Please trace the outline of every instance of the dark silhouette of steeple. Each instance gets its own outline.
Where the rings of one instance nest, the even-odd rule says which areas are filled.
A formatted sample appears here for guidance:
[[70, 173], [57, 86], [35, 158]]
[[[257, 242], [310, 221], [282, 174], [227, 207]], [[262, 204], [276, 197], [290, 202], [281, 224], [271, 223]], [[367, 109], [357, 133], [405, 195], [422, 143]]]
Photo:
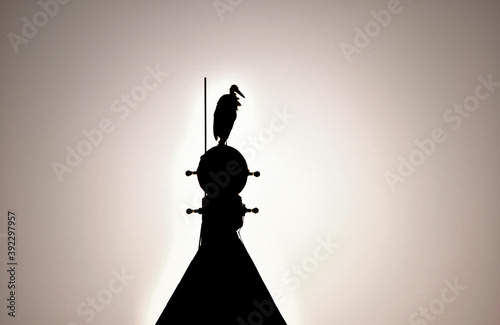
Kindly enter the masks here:
[[[197, 170], [193, 172], [187, 170], [186, 175], [196, 174], [199, 184], [205, 193], [201, 208], [194, 210], [188, 208], [187, 213], [201, 213], [202, 219], [199, 246], [198, 250], [155, 325], [196, 325], [200, 324], [235, 325], [259, 324], [264, 325], [287, 325], [240, 238], [238, 231], [243, 225], [243, 218], [246, 213], [251, 212], [257, 213], [258, 209], [247, 209], [239, 194], [245, 186], [249, 175], [260, 176], [260, 172], [250, 173], [246, 161], [238, 150], [223, 144], [229, 133], [223, 135], [218, 133], [223, 142], [209, 150], [201, 157]], [[240, 94], [236, 86], [230, 88]]]

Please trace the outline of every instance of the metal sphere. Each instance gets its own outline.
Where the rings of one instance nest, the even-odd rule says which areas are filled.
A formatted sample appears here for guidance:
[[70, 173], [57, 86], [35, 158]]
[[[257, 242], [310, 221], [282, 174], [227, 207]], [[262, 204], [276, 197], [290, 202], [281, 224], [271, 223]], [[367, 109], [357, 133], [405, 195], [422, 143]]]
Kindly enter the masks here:
[[227, 195], [240, 193], [246, 184], [248, 176], [248, 167], [246, 161], [239, 151], [229, 146], [223, 145], [219, 145], [210, 149], [201, 157], [197, 172], [198, 181], [201, 187], [210, 198], [213, 198], [220, 195]]

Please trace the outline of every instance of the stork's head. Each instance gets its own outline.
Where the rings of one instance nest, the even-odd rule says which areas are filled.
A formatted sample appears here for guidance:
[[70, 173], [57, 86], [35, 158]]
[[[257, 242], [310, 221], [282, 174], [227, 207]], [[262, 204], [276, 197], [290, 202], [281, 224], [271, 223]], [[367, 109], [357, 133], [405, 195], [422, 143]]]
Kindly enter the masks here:
[[230, 94], [233, 95], [236, 93], [243, 97], [244, 98], [246, 97], [239, 91], [238, 86], [234, 85], [233, 84], [230, 88]]

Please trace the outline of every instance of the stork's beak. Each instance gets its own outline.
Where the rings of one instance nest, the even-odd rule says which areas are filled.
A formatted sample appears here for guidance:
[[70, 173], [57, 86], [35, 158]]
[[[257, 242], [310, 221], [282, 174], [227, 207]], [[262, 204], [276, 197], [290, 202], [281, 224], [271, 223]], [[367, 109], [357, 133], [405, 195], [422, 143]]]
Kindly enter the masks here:
[[235, 92], [244, 98], [246, 97], [238, 90], [240, 89], [236, 89]]

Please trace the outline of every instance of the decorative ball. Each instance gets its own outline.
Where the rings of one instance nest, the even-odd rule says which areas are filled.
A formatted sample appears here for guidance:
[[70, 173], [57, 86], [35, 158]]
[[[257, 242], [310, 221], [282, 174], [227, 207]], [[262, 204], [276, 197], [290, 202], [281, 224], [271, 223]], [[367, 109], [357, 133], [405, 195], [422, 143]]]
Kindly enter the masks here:
[[246, 184], [248, 176], [248, 167], [246, 161], [239, 151], [229, 146], [223, 145], [219, 145], [210, 149], [201, 157], [197, 172], [198, 181], [201, 187], [209, 198], [214, 198], [220, 195], [227, 195], [240, 193]]

